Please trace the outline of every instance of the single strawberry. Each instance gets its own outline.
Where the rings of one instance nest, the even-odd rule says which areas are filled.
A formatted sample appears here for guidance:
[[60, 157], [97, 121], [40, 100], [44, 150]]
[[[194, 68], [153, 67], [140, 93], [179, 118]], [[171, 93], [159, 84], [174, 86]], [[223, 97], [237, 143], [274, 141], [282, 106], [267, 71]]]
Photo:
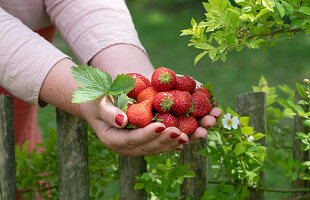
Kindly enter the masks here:
[[138, 73], [128, 73], [128, 75], [134, 78], [139, 78], [140, 79], [145, 83], [146, 87], [151, 87], [151, 83], [149, 79], [148, 79], [144, 76]]
[[188, 92], [184, 91], [180, 91], [174, 90], [169, 93], [173, 94], [174, 101], [174, 105], [171, 109], [172, 112], [176, 115], [180, 115], [188, 113], [191, 107], [192, 101], [191, 95]]
[[168, 113], [173, 107], [174, 102], [173, 95], [167, 92], [160, 92], [158, 93], [157, 93], [153, 102], [153, 105], [156, 110], [160, 113]]
[[165, 124], [166, 127], [177, 127], [177, 118], [171, 114], [169, 113], [158, 113], [154, 116], [156, 117], [156, 121]]
[[188, 76], [184, 76], [180, 77], [178, 75], [176, 78], [176, 83], [177, 81], [175, 88], [176, 90], [185, 91], [189, 92], [191, 94], [193, 93], [196, 87], [196, 81], [192, 78]]
[[146, 87], [145, 83], [140, 79], [138, 78], [134, 78], [135, 82], [135, 87], [127, 94], [128, 96], [129, 97], [134, 99], [137, 100], [137, 95], [138, 97], [139, 93], [143, 91]]
[[188, 135], [189, 134], [190, 134], [194, 133], [198, 125], [198, 123], [195, 117], [191, 116], [178, 116], [177, 119], [177, 128], [182, 132]]
[[195, 89], [195, 92], [200, 91], [198, 92], [203, 92], [207, 97], [210, 101], [211, 97], [210, 93], [207, 89], [202, 87], [199, 87]]
[[155, 96], [157, 93], [157, 91], [152, 87], [148, 87], [146, 88], [140, 93], [139, 94], [137, 98], [137, 102], [139, 103], [147, 99], [148, 99], [152, 102], [154, 101], [155, 97]]
[[153, 116], [152, 113], [152, 103], [150, 100], [146, 100], [140, 103], [134, 104], [133, 104], [129, 106], [126, 112], [128, 119], [129, 123], [137, 127], [144, 127], [151, 123], [152, 121]]
[[152, 76], [151, 83], [154, 88], [158, 91], [167, 91], [173, 88], [176, 84], [176, 77], [175, 73], [171, 70], [163, 67], [158, 67], [154, 72]]
[[192, 94], [193, 108], [193, 112], [190, 114], [196, 117], [202, 117], [208, 114], [212, 110], [212, 106], [211, 102], [207, 99], [205, 94], [201, 92], [195, 92]]

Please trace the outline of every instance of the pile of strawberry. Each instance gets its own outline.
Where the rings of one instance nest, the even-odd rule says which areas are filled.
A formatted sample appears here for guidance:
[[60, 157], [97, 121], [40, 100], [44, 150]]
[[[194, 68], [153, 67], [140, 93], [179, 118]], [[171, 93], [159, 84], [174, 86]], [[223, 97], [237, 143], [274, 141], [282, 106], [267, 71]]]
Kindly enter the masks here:
[[196, 81], [192, 78], [188, 76], [176, 76], [172, 70], [162, 67], [160, 67], [154, 71], [151, 81], [150, 81], [145, 77], [137, 73], [128, 73], [135, 81], [135, 87], [128, 93], [128, 97], [135, 99], [137, 103], [131, 104], [128, 108], [126, 112], [130, 124], [137, 127], [144, 127], [153, 122], [153, 120], [164, 123], [166, 127], [171, 127], [173, 126], [179, 128], [183, 133], [190, 134], [195, 132], [198, 124], [197, 120], [200, 118], [209, 114], [213, 107], [219, 106], [213, 96], [212, 99], [209, 91], [202, 87], [196, 87]]

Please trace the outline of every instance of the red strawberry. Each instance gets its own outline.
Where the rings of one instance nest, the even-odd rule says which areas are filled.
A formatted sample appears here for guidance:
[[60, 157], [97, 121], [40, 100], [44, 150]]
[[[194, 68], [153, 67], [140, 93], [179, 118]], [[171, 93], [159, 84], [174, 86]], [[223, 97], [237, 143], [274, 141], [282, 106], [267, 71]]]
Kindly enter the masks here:
[[154, 72], [152, 76], [151, 83], [154, 88], [158, 91], [167, 91], [173, 88], [176, 84], [176, 77], [175, 73], [171, 70], [163, 67], [158, 67]]
[[211, 97], [210, 92], [206, 89], [202, 87], [199, 87], [195, 89], [195, 93], [196, 91], [203, 92], [205, 94], [206, 94], [207, 97], [210, 101]]
[[166, 127], [177, 127], [177, 118], [171, 114], [169, 113], [157, 113], [156, 116], [157, 120], [155, 121], [165, 124]]
[[191, 94], [193, 93], [196, 87], [196, 81], [192, 78], [188, 76], [186, 76], [178, 77], [177, 75], [176, 80], [176, 87], [174, 87], [178, 90], [182, 91], [186, 91], [190, 93]]
[[174, 101], [174, 105], [171, 109], [172, 112], [176, 115], [180, 115], [188, 113], [191, 107], [192, 101], [191, 95], [188, 92], [184, 91], [180, 91], [174, 90], [169, 92], [172, 94], [173, 94]]
[[137, 95], [138, 97], [139, 93], [143, 91], [146, 87], [145, 83], [140, 79], [138, 78], [134, 78], [135, 80], [135, 87], [128, 93], [128, 97], [132, 98], [136, 100], [137, 100]]
[[202, 117], [208, 114], [212, 110], [212, 106], [211, 102], [207, 99], [204, 93], [200, 92], [195, 92], [192, 94], [193, 108], [193, 112], [190, 114], [196, 117]]
[[146, 87], [151, 87], [151, 83], [149, 79], [148, 79], [144, 76], [138, 73], [128, 73], [128, 75], [134, 78], [139, 78], [140, 79], [145, 83]]
[[173, 97], [173, 95], [167, 92], [161, 92], [157, 93], [154, 100], [153, 105], [158, 112], [163, 113], [168, 113], [173, 106], [174, 102]]
[[129, 123], [137, 127], [144, 127], [151, 123], [152, 121], [153, 116], [152, 113], [152, 103], [150, 100], [146, 100], [142, 102], [141, 103], [133, 104], [129, 106], [126, 112], [128, 119]]
[[178, 122], [177, 129], [178, 127], [180, 131], [188, 135], [189, 134], [194, 133], [198, 125], [196, 118], [192, 116], [180, 116], [178, 117], [177, 118], [177, 124]]
[[151, 100], [151, 102], [153, 102], [155, 98], [155, 96], [157, 93], [157, 91], [152, 87], [148, 87], [146, 88], [140, 93], [139, 94], [137, 98], [137, 102], [139, 103], [147, 99]]

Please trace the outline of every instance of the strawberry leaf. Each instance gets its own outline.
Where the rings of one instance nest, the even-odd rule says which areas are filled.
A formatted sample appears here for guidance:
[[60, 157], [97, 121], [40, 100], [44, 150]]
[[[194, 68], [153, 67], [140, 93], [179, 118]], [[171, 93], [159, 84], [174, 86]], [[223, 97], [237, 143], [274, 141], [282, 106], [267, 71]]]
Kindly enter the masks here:
[[111, 86], [107, 92], [107, 93], [111, 95], [126, 94], [130, 92], [135, 86], [135, 81], [133, 78], [126, 74], [120, 74], [122, 75], [117, 75], [116, 79], [113, 82]]
[[127, 75], [122, 74], [117, 76], [113, 82], [111, 77], [108, 73], [101, 69], [90, 67], [92, 66], [71, 66], [71, 72], [75, 80], [82, 85], [82, 86], [77, 89], [73, 92], [72, 103], [81, 103], [90, 101], [95, 99], [101, 96], [106, 94], [114, 96], [121, 94], [127, 94], [130, 90], [134, 88], [135, 84], [134, 79]]
[[134, 99], [129, 98], [126, 94], [119, 94], [121, 95], [114, 96], [114, 106], [115, 106], [119, 108], [124, 112], [126, 112], [127, 108], [127, 105], [130, 103], [134, 102]]
[[214, 97], [214, 91], [212, 85], [213, 84], [209, 81], [210, 82], [205, 83], [200, 87], [202, 87], [206, 89], [210, 92], [211, 98]]

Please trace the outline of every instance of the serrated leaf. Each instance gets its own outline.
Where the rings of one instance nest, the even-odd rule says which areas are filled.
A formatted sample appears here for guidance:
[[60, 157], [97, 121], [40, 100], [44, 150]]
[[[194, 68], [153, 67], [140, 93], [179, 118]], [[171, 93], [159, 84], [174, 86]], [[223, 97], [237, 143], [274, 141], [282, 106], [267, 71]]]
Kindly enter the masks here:
[[273, 7], [272, 0], [262, 0], [262, 4], [269, 10], [273, 12], [274, 12]]
[[297, 83], [296, 82], [296, 87], [299, 93], [302, 97], [303, 99], [307, 99], [307, 95], [306, 91], [303, 86]]
[[76, 89], [73, 93], [72, 98], [72, 103], [82, 103], [94, 100], [98, 98], [104, 94], [105, 92], [100, 91], [102, 90], [96, 90], [96, 88], [94, 88], [86, 86], [87, 87], [80, 87]]
[[283, 18], [285, 15], [285, 10], [283, 6], [278, 2], [275, 2], [276, 7], [279, 12], [281, 17]]
[[241, 128], [241, 133], [245, 135], [252, 135], [253, 133], [253, 127], [246, 126]]
[[204, 85], [200, 86], [206, 89], [210, 92], [211, 98], [214, 97], [214, 91], [212, 85], [212, 84], [209, 80], [208, 82], [203, 84]]
[[203, 51], [203, 52], [197, 55], [194, 60], [194, 65], [196, 65], [198, 61], [208, 53], [208, 51]]
[[127, 105], [130, 103], [134, 102], [134, 100], [130, 98], [125, 94], [121, 94], [114, 97], [114, 106], [118, 107], [119, 108], [124, 112], [126, 112], [127, 108]]
[[242, 143], [238, 143], [235, 147], [234, 151], [237, 156], [245, 152], [245, 148]]
[[302, 7], [298, 10], [298, 11], [303, 13], [309, 16], [310, 16], [310, 7], [304, 6]]
[[111, 86], [108, 91], [108, 94], [113, 95], [124, 94], [124, 93], [126, 94], [132, 90], [135, 86], [135, 80], [133, 78], [126, 74], [120, 74], [122, 75], [117, 75], [116, 79], [113, 82]]

